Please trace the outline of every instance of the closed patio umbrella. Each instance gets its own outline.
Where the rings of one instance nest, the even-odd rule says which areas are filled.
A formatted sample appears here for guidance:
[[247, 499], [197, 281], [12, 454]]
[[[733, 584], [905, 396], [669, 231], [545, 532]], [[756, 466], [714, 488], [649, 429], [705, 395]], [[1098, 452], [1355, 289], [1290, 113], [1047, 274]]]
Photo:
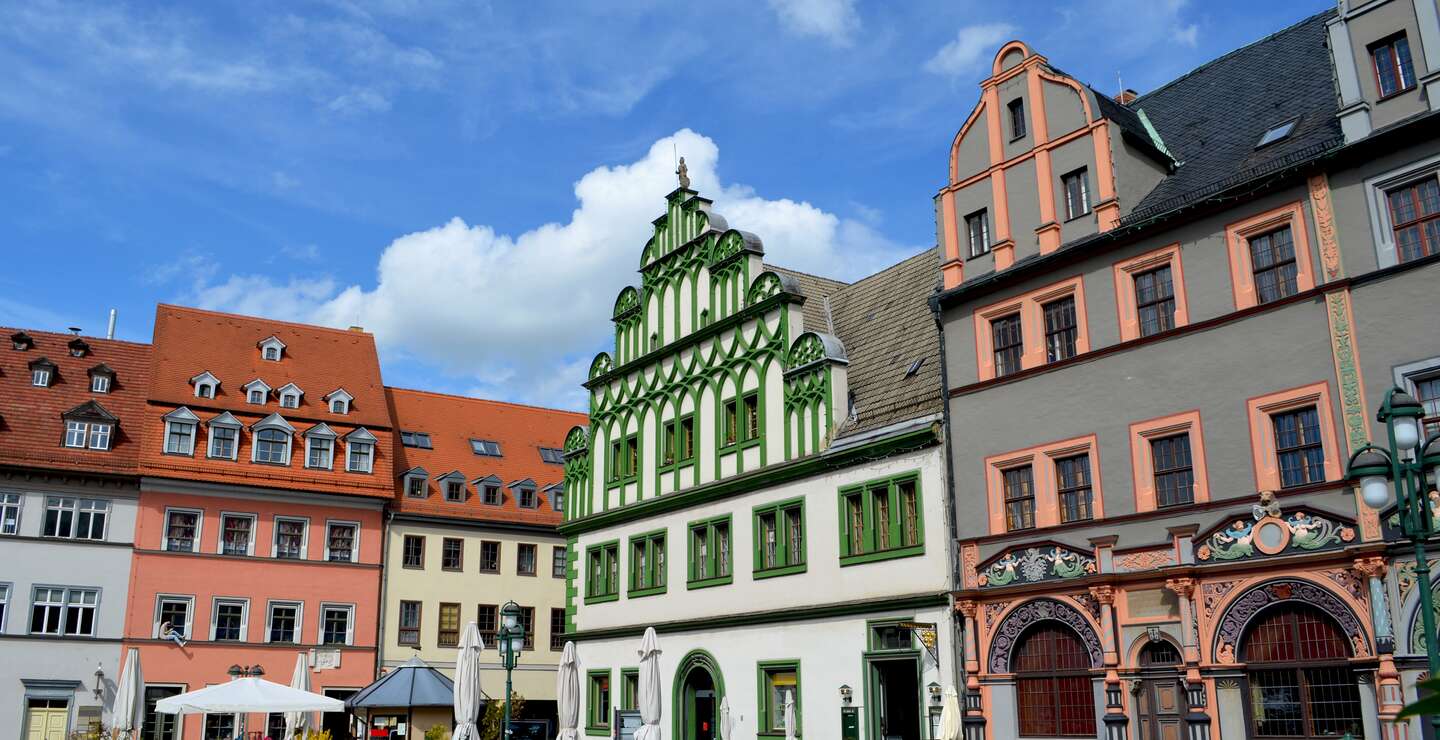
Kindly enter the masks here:
[[[312, 717], [300, 711], [290, 711], [285, 714], [286, 740], [295, 740], [304, 736], [304, 732], [311, 724]], [[298, 654], [290, 687], [296, 690], [310, 692], [310, 676], [306, 652]]]
[[480, 673], [483, 644], [476, 622], [470, 621], [463, 632], [457, 652], [453, 687], [454, 701], [453, 709], [456, 725], [452, 740], [478, 740], [479, 734], [477, 725], [481, 703]]
[[129, 647], [117, 687], [112, 713], [112, 728], [117, 731], [129, 733], [139, 738], [143, 723], [143, 705], [140, 699], [143, 692], [143, 677], [141, 670], [138, 649]]
[[784, 707], [784, 736], [785, 740], [795, 740], [797, 732], [795, 712], [794, 687], [786, 692], [786, 697]]
[[734, 721], [729, 704], [728, 697], [723, 697], [721, 703], [719, 710], [719, 726], [720, 740], [732, 740], [733, 736]]
[[638, 652], [640, 657], [638, 707], [641, 715], [642, 725], [635, 734], [635, 740], [662, 740], [662, 732], [660, 727], [661, 713], [660, 677], [658, 661], [661, 651], [658, 645], [658, 640], [654, 627], [647, 627], [642, 639], [642, 644]]
[[937, 740], [959, 740], [962, 729], [962, 720], [957, 690], [952, 686], [948, 686], [945, 691], [940, 720], [940, 733]]
[[575, 646], [572, 641], [567, 641], [563, 649], [556, 680], [557, 712], [559, 724], [558, 740], [578, 740], [579, 736], [578, 724], [579, 718], [578, 696], [580, 688]]

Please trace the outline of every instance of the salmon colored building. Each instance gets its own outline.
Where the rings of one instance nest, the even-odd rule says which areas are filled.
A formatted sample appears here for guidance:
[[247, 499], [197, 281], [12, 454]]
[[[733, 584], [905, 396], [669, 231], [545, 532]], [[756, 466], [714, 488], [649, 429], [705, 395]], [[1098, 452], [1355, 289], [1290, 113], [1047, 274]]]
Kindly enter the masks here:
[[[372, 682], [376, 674], [384, 506], [393, 496], [392, 429], [373, 336], [356, 329], [345, 331], [161, 305], [156, 313], [149, 393], [141, 418], [140, 489], [123, 645], [139, 649], [145, 679], [146, 729], [157, 737], [229, 737], [243, 722], [249, 731], [270, 729], [283, 720], [276, 715], [175, 717], [154, 714], [153, 704], [163, 697], [228, 681], [233, 668], [261, 667], [269, 680], [290, 684], [298, 657], [304, 655], [312, 690], [343, 698]], [[343, 715], [324, 715], [324, 725], [338, 738], [347, 737]]]

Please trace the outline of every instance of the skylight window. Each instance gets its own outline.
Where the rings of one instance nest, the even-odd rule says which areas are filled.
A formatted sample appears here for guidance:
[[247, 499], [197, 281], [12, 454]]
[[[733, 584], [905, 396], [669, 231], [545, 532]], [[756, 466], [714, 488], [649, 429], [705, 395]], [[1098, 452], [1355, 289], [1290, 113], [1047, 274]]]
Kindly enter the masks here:
[[1295, 127], [1298, 119], [1293, 119], [1272, 127], [1263, 134], [1255, 148], [1261, 148], [1270, 145], [1287, 137], [1291, 134]]
[[477, 455], [498, 457], [502, 455], [498, 442], [476, 439], [471, 439], [472, 451]]
[[926, 357], [920, 357], [913, 362], [907, 369], [904, 377], [908, 378], [916, 376], [923, 365], [925, 361]]
[[425, 433], [401, 430], [401, 441], [404, 446], [422, 449], [432, 449], [432, 442], [429, 434]]
[[564, 454], [562, 450], [553, 448], [540, 447], [539, 451], [543, 462], [554, 464], [564, 464]]

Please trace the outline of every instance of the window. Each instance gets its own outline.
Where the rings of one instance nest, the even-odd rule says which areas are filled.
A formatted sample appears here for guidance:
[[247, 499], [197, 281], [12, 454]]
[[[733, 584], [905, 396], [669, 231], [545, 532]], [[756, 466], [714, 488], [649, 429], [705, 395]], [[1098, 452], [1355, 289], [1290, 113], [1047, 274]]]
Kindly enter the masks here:
[[1298, 119], [1292, 119], [1267, 129], [1254, 148], [1259, 149], [1281, 140], [1289, 136], [1293, 131], [1297, 123]]
[[338, 523], [332, 522], [327, 525], [326, 558], [328, 562], [355, 562], [357, 554], [358, 525], [353, 523]]
[[499, 443], [493, 441], [476, 439], [470, 439], [473, 453], [477, 455], [498, 457], [502, 455]]
[[235, 460], [236, 456], [239, 431], [238, 427], [217, 425], [212, 423], [209, 428], [209, 437], [207, 447], [207, 455], [211, 458]]
[[744, 396], [741, 400], [742, 425], [741, 429], [745, 440], [758, 439], [760, 431], [759, 410], [758, 394], [753, 392]]
[[1418, 182], [1386, 192], [1399, 262], [1405, 262], [1440, 253], [1440, 180], [1433, 175]]
[[1060, 517], [1062, 523], [1088, 520], [1092, 518], [1092, 509], [1093, 497], [1091, 485], [1089, 454], [1085, 453], [1055, 460], [1058, 493], [1060, 505]]
[[300, 628], [301, 610], [301, 604], [294, 602], [270, 602], [269, 607], [269, 617], [267, 631], [267, 641], [273, 643], [297, 643]]
[[523, 635], [522, 650], [534, 650], [534, 607], [520, 606], [519, 624]]
[[996, 378], [1016, 373], [1022, 368], [1023, 338], [1020, 313], [1016, 313], [991, 320], [992, 343], [994, 356], [994, 370]]
[[537, 547], [535, 544], [521, 543], [517, 545], [517, 575], [534, 576], [537, 571]]
[[334, 442], [330, 438], [319, 436], [309, 436], [307, 440], [307, 468], [330, 469], [332, 465], [333, 447]]
[[202, 729], [202, 737], [206, 740], [223, 740], [234, 737], [236, 733], [236, 714], [203, 714]]
[[666, 532], [662, 530], [630, 537], [630, 549], [629, 596], [633, 597], [664, 593], [666, 586]]
[[872, 624], [870, 631], [870, 651], [906, 651], [915, 649], [913, 630], [898, 623], [889, 623], [887, 624]]
[[458, 538], [447, 538], [442, 538], [441, 569], [445, 570], [458, 571], [463, 570], [463, 540]]
[[108, 393], [110, 388], [111, 381], [109, 376], [103, 375], [94, 375], [91, 379], [92, 382], [91, 387], [92, 392], [99, 393]]
[[298, 408], [298, 395], [293, 393], [283, 393], [280, 398], [280, 404], [282, 408]]
[[66, 422], [66, 433], [64, 443], [65, 447], [78, 448], [84, 448], [88, 446], [90, 449], [103, 450], [109, 449], [112, 429], [112, 424], [95, 422], [88, 423], [83, 421], [70, 420]]
[[1064, 194], [1067, 220], [1076, 218], [1090, 213], [1091, 207], [1089, 199], [1087, 170], [1082, 168], [1066, 174], [1062, 176], [1062, 183]]
[[319, 642], [323, 645], [348, 645], [351, 641], [351, 627], [353, 607], [348, 605], [321, 604], [321, 629]]
[[796, 573], [805, 571], [804, 499], [790, 501], [758, 507], [754, 511], [754, 531], [756, 536], [754, 566], [756, 577]]
[[465, 483], [461, 480], [449, 480], [444, 483], [445, 500], [452, 502], [463, 502], [465, 497]]
[[518, 503], [521, 508], [538, 508], [538, 501], [535, 489], [527, 486], [518, 488]]
[[760, 735], [782, 735], [786, 734], [785, 719], [785, 707], [788, 702], [794, 702], [795, 735], [800, 736], [800, 730], [803, 725], [801, 718], [801, 698], [799, 678], [800, 674], [798, 661], [766, 661], [759, 664], [758, 669], [761, 688], [758, 710]]
[[1149, 336], [1175, 327], [1175, 301], [1171, 267], [1166, 265], [1134, 276], [1135, 299], [1139, 323], [1140, 336]]
[[305, 558], [307, 521], [303, 519], [277, 518], [275, 524], [274, 557], [282, 559], [301, 559]]
[[620, 710], [638, 710], [639, 678], [639, 668], [623, 668], [621, 672], [622, 685], [621, 689]]
[[1362, 709], [1355, 675], [1348, 663], [1351, 653], [1348, 640], [1329, 617], [1309, 605], [1296, 605], [1291, 602], [1264, 612], [1248, 628], [1243, 650], [1246, 666], [1252, 737], [1339, 737], [1346, 734], [1358, 737], [1364, 734]]
[[184, 689], [178, 686], [164, 686], [146, 685], [144, 691], [143, 733], [142, 740], [180, 740], [178, 722], [179, 715], [171, 714], [163, 714], [156, 711], [156, 705], [159, 700], [180, 694]]
[[1076, 352], [1077, 328], [1074, 296], [1069, 296], [1043, 305], [1042, 310], [1045, 326], [1047, 362], [1055, 362], [1073, 357]]
[[191, 638], [191, 615], [192, 599], [188, 597], [161, 596], [157, 597], [156, 620], [154, 626], [153, 637], [163, 639], [167, 628], [185, 639]]
[[273, 429], [262, 429], [255, 434], [254, 462], [270, 464], [289, 465], [289, 453], [290, 435], [283, 430]]
[[499, 506], [502, 502], [501, 490], [499, 484], [488, 483], [483, 485], [481, 490], [482, 498], [482, 503], [488, 505]]
[[99, 593], [98, 589], [36, 586], [33, 592], [30, 633], [71, 636], [94, 636]]
[[557, 578], [567, 578], [566, 570], [568, 557], [568, 552], [566, 546], [554, 546], [552, 549], [552, 577]]
[[586, 604], [617, 600], [620, 585], [619, 570], [619, 542], [610, 542], [598, 545], [593, 545], [587, 548], [585, 600]]
[[268, 361], [278, 361], [280, 358], [280, 350], [276, 347], [265, 347], [263, 353], [263, 358]]
[[539, 451], [542, 461], [546, 463], [564, 465], [564, 454], [562, 450], [554, 448], [540, 447]]
[[559, 512], [563, 512], [563, 505], [564, 495], [563, 486], [557, 485], [547, 489], [551, 504], [552, 510]]
[[1009, 115], [1009, 121], [1012, 140], [1018, 139], [1024, 137], [1027, 132], [1026, 123], [1024, 113], [1024, 102], [1022, 98], [1016, 98], [1008, 103], [1007, 107]]
[[420, 645], [421, 609], [421, 603], [417, 601], [400, 601], [398, 643], [402, 645]]
[[1429, 435], [1440, 434], [1440, 376], [1425, 378], [1413, 380], [1415, 396], [1424, 409], [1423, 428], [1423, 436], [1428, 439]]
[[423, 449], [432, 449], [431, 436], [427, 433], [408, 431], [400, 431], [402, 445], [408, 447]]
[[342, 399], [336, 399], [331, 402], [330, 408], [332, 413], [342, 415], [347, 413], [346, 402]]
[[988, 231], [988, 210], [982, 209], [965, 217], [968, 248], [970, 257], [977, 257], [990, 251], [990, 239]]
[[195, 424], [191, 423], [178, 421], [166, 421], [166, 445], [165, 450], [168, 454], [191, 455], [193, 451]]
[[241, 641], [245, 639], [246, 608], [248, 601], [236, 599], [217, 599], [214, 603], [214, 624], [212, 632], [212, 640], [219, 641]]
[[1295, 294], [1298, 290], [1295, 248], [1290, 227], [1286, 226], [1248, 239], [1257, 301], [1262, 304], [1281, 299]]
[[639, 464], [639, 443], [637, 434], [626, 439], [624, 447], [625, 459], [624, 467], [626, 477], [633, 477], [638, 474]]
[[484, 645], [489, 646], [497, 646], [498, 620], [498, 606], [491, 604], [479, 604], [477, 612], [477, 627]]
[[38, 387], [48, 387], [50, 383], [51, 373], [50, 369], [40, 368], [32, 369], [32, 385]]
[[374, 443], [366, 442], [352, 441], [348, 443], [348, 456], [347, 471], [352, 472], [368, 473], [372, 472]]
[[1035, 498], [1033, 480], [1033, 468], [1029, 465], [1005, 470], [1003, 474], [1006, 527], [1006, 531], [1015, 531], [1029, 529], [1035, 527]]
[[1194, 503], [1194, 473], [1191, 454], [1190, 437], [1187, 433], [1151, 441], [1151, 455], [1157, 506], [1161, 508]]
[[265, 403], [266, 392], [259, 389], [251, 389], [248, 393], [248, 403], [259, 405]]
[[103, 540], [108, 509], [108, 501], [93, 499], [80, 499], [64, 497], [47, 497], [42, 534], [47, 537], [94, 540]]
[[1414, 71], [1407, 37], [1403, 32], [1371, 45], [1369, 49], [1374, 65], [1379, 97], [1383, 98], [1412, 89], [1415, 85]]
[[19, 493], [0, 493], [0, 535], [13, 535], [18, 534], [18, 523], [20, 515], [22, 498]]
[[408, 568], [424, 568], [425, 537], [416, 535], [404, 535], [402, 543], [402, 566]]
[[1079, 639], [1070, 629], [1051, 622], [1043, 622], [1022, 636], [1012, 655], [1012, 668], [1016, 675], [1017, 712], [1019, 720], [1019, 734], [1023, 737], [1096, 737], [1094, 697], [1088, 653]]
[[413, 497], [422, 498], [427, 495], [427, 479], [423, 476], [406, 476], [406, 492], [408, 496]]
[[500, 543], [495, 541], [482, 541], [480, 544], [480, 557], [479, 570], [483, 573], [499, 573], [500, 569]]
[[565, 633], [565, 610], [561, 608], [550, 608], [550, 649], [557, 652], [563, 650]]
[[255, 519], [253, 515], [227, 514], [221, 514], [221, 535], [220, 552], [225, 555], [240, 556], [249, 555], [253, 553], [252, 547]]
[[201, 516], [200, 512], [189, 510], [172, 510], [167, 510], [165, 532], [164, 536], [165, 544], [165, 550], [172, 552], [195, 552], [197, 548], [199, 539]]
[[1326, 481], [1324, 448], [1321, 441], [1319, 415], [1316, 407], [1312, 406], [1276, 414], [1271, 417], [1274, 434], [1281, 486], [1286, 488]]
[[840, 489], [842, 510], [846, 512], [844, 523], [845, 529], [839, 561], [844, 566], [884, 559], [922, 554], [924, 549], [922, 517], [918, 478], [914, 473]]
[[610, 726], [611, 702], [610, 670], [604, 669], [587, 671], [587, 711], [586, 726], [587, 734], [607, 734]]
[[5, 622], [5, 616], [8, 609], [10, 594], [10, 585], [5, 583], [0, 583], [0, 629], [3, 629]]
[[728, 584], [732, 579], [732, 563], [731, 518], [727, 515], [715, 519], [691, 523], [688, 528], [689, 534], [689, 549], [688, 588], [694, 589], [708, 586]]
[[441, 603], [439, 607], [437, 641], [437, 647], [457, 647], [459, 640], [460, 605], [456, 603]]

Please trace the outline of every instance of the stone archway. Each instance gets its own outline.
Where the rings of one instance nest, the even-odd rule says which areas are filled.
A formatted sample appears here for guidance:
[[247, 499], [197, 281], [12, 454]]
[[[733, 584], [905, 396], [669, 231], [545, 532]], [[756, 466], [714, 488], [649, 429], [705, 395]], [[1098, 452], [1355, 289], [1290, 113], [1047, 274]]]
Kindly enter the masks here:
[[717, 721], [720, 705], [725, 695], [724, 679], [717, 660], [710, 653], [697, 649], [690, 652], [681, 660], [675, 674], [672, 695], [673, 736], [677, 740], [713, 740], [718, 737]]
[[1277, 604], [1296, 601], [1309, 604], [1327, 613], [1339, 625], [1349, 641], [1355, 657], [1367, 657], [1374, 654], [1362, 621], [1345, 601], [1328, 589], [1312, 582], [1295, 578], [1283, 578], [1254, 585], [1233, 599], [1221, 615], [1213, 639], [1213, 655], [1217, 663], [1234, 664], [1237, 659], [1236, 651], [1247, 626], [1261, 612]]
[[1093, 668], [1103, 667], [1103, 650], [1101, 642], [1094, 628], [1081, 612], [1068, 604], [1050, 598], [1040, 598], [1025, 603], [1010, 611], [996, 628], [990, 643], [988, 666], [991, 673], [1010, 673], [1012, 652], [1018, 640], [1028, 628], [1041, 621], [1056, 621], [1068, 627], [1078, 635], [1088, 654]]

